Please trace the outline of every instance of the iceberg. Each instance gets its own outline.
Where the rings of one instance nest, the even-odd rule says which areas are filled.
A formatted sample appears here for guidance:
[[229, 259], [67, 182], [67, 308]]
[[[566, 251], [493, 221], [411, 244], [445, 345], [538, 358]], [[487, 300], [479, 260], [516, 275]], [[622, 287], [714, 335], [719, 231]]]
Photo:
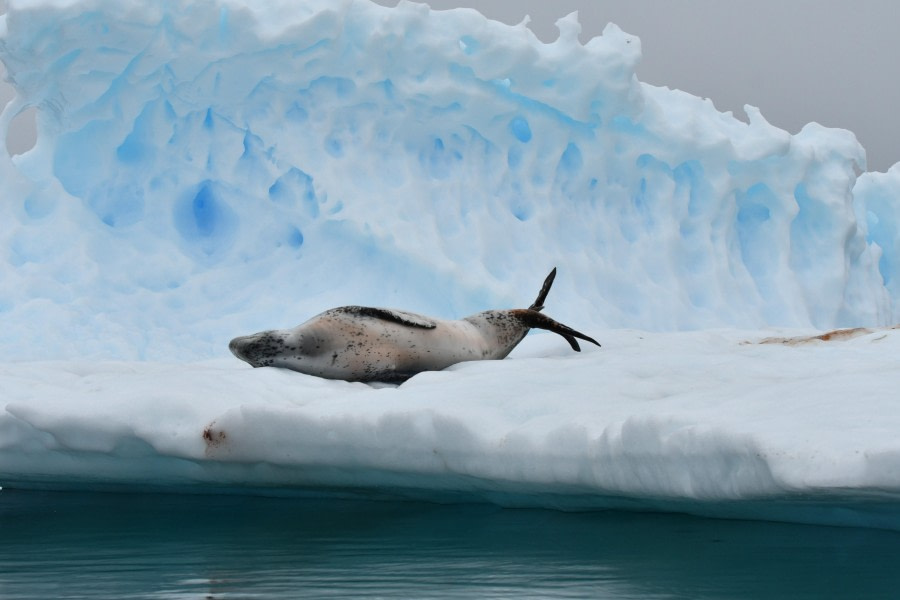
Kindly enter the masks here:
[[[900, 172], [866, 173], [864, 151], [851, 133], [810, 124], [794, 136], [777, 128], [748, 105], [746, 123], [701, 98], [637, 81], [640, 40], [612, 25], [583, 45], [576, 14], [559, 20], [560, 39], [545, 45], [525, 25], [507, 26], [465, 9], [439, 12], [408, 2], [389, 9], [364, 0], [251, 3], [243, 0], [178, 0], [150, 5], [132, 0], [10, 0], [0, 23], [0, 58], [17, 93], [0, 114], [0, 132], [25, 110], [37, 110], [38, 142], [19, 157], [0, 149], [0, 281], [0, 486], [268, 493], [355, 494], [577, 509], [626, 508], [900, 528], [900, 448], [894, 399], [900, 306], [898, 207]], [[417, 376], [399, 387], [373, 387], [245, 366], [228, 357], [227, 341], [240, 334], [292, 326], [325, 309], [347, 304], [397, 307], [445, 318], [528, 304], [542, 276], [557, 264], [561, 274], [548, 301], [553, 316], [597, 338], [604, 346], [573, 355], [563, 341], [534, 334], [504, 362], [471, 363]], [[853, 335], [819, 336], [834, 328], [858, 328]]]

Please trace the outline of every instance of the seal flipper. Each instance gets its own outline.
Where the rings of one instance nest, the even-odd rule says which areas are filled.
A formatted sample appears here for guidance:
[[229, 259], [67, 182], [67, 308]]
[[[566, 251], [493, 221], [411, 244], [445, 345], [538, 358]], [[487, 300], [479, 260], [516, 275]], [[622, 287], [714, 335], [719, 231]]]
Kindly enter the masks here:
[[530, 328], [537, 328], [551, 331], [560, 335], [569, 343], [573, 350], [580, 352], [580, 347], [575, 337], [600, 346], [598, 342], [592, 338], [565, 325], [558, 322], [534, 309], [515, 309], [510, 312], [524, 325]]
[[536, 299], [529, 308], [529, 310], [540, 311], [544, 308], [543, 304], [548, 294], [556, 275], [556, 268], [555, 266], [546, 278]]
[[580, 353], [581, 349], [577, 341], [576, 338], [570, 335], [560, 333], [564, 339], [568, 342], [573, 350]]
[[328, 312], [337, 313], [346, 313], [359, 316], [365, 316], [385, 320], [412, 327], [427, 329], [432, 329], [436, 328], [437, 323], [433, 320], [425, 316], [418, 314], [395, 309], [390, 309], [359, 306], [346, 306], [333, 309]]

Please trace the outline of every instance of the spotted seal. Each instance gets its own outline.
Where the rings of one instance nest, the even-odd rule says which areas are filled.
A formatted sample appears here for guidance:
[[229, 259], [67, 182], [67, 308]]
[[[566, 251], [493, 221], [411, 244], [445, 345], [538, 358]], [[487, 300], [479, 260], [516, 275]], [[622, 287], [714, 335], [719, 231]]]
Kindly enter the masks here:
[[285, 368], [325, 378], [351, 381], [400, 383], [423, 371], [439, 370], [463, 361], [504, 359], [533, 327], [561, 334], [575, 351], [581, 351], [576, 338], [600, 345], [597, 341], [542, 314], [543, 304], [556, 275], [555, 267], [547, 277], [534, 303], [528, 309], [488, 310], [457, 320], [442, 320], [400, 310], [357, 306], [346, 306], [327, 310], [293, 329], [265, 331], [232, 339], [228, 347], [234, 355], [255, 367], [269, 366]]

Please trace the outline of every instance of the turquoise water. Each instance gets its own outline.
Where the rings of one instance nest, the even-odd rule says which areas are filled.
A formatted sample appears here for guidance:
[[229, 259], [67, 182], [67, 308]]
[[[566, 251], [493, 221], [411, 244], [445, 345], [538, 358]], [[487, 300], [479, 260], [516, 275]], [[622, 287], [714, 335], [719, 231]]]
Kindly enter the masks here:
[[195, 598], [200, 599], [329, 597], [454, 598], [755, 599], [900, 598], [900, 533], [889, 531], [696, 518], [687, 516], [615, 512], [569, 513], [541, 510], [512, 510], [483, 505], [456, 505], [316, 499], [278, 499], [254, 497], [48, 493], [0, 491], [0, 599], [33, 598]]

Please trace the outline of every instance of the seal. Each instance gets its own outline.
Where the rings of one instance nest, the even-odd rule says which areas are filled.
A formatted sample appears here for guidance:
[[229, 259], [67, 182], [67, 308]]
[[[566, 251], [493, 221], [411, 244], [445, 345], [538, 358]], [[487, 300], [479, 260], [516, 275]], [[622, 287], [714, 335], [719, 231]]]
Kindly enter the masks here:
[[346, 306], [328, 310], [292, 329], [265, 331], [232, 339], [228, 347], [235, 356], [255, 367], [280, 367], [319, 377], [350, 381], [400, 383], [423, 371], [439, 370], [463, 361], [503, 359], [520, 343], [532, 328], [545, 329], [561, 335], [575, 351], [581, 351], [577, 338], [601, 346], [597, 341], [542, 314], [543, 304], [556, 276], [556, 267], [547, 276], [534, 303], [528, 309], [488, 310], [457, 320], [443, 320], [401, 310], [358, 306]]

